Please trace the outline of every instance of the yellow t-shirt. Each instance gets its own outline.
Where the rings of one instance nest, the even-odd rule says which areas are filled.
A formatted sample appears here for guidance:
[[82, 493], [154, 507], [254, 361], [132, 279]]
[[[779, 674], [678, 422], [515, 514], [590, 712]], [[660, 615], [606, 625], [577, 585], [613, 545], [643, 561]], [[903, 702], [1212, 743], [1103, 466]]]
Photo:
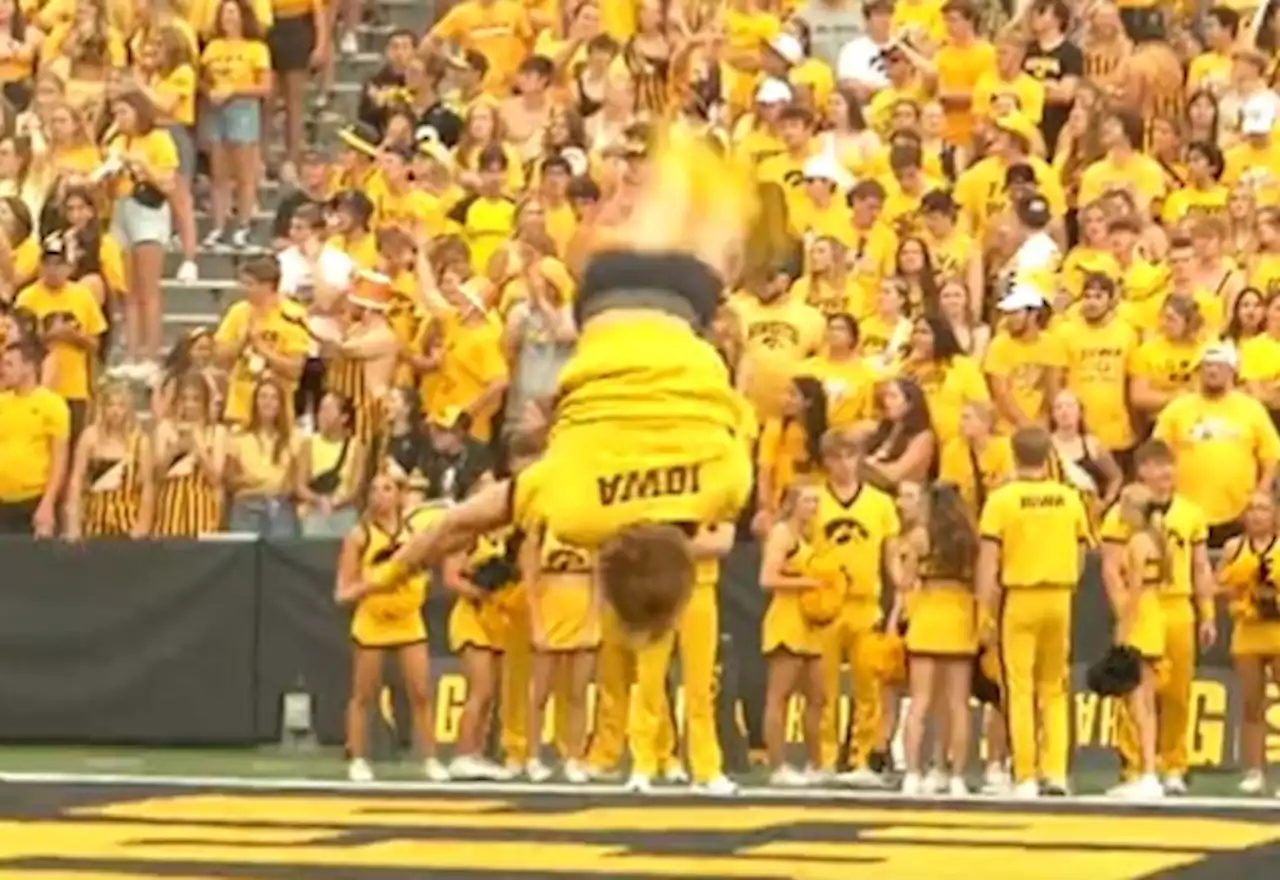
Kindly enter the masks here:
[[1161, 413], [1152, 434], [1169, 444], [1176, 455], [1176, 491], [1201, 508], [1210, 526], [1237, 519], [1245, 510], [1250, 493], [1256, 488], [1258, 463], [1273, 463], [1280, 459], [1280, 440], [1267, 412], [1260, 402], [1241, 391], [1231, 390], [1218, 399], [1207, 399], [1201, 394], [1187, 394], [1171, 402]]
[[885, 542], [896, 538], [902, 530], [895, 502], [889, 494], [863, 483], [847, 501], [838, 498], [829, 485], [824, 486], [820, 498], [811, 548], [814, 556], [843, 569], [848, 576], [846, 598], [878, 600], [882, 589], [881, 572]]
[[[1159, 590], [1162, 595], [1188, 597], [1194, 594], [1193, 564], [1195, 547], [1206, 542], [1208, 529], [1203, 513], [1188, 499], [1175, 494], [1163, 516], [1163, 527], [1167, 537], [1166, 548], [1169, 558], [1169, 583], [1161, 583], [1158, 574], [1152, 580], [1160, 585]], [[1119, 505], [1112, 505], [1104, 515], [1099, 531], [1101, 542], [1126, 544], [1134, 532], [1121, 518]], [[1153, 567], [1158, 570], [1157, 560], [1152, 560]]]
[[[1047, 370], [1065, 368], [1067, 364], [1066, 351], [1060, 340], [1052, 334], [1041, 332], [1030, 342], [1015, 338], [1004, 332], [997, 332], [987, 351], [983, 365], [984, 373], [1007, 380], [1014, 403], [1023, 414], [1033, 421], [1041, 421], [1048, 410], [1048, 402], [1045, 397]], [[1006, 430], [1014, 427], [1001, 417], [1000, 426]]]
[[972, 515], [976, 519], [992, 491], [1014, 476], [1015, 466], [1010, 439], [1000, 435], [991, 436], [981, 450], [976, 450], [965, 437], [954, 436], [942, 446], [939, 462], [939, 481], [952, 483], [957, 486]]
[[1131, 447], [1135, 439], [1128, 408], [1127, 387], [1133, 358], [1138, 348], [1137, 336], [1131, 325], [1114, 317], [1099, 325], [1091, 325], [1082, 319], [1063, 321], [1056, 331], [1064, 345], [1066, 356], [1065, 387], [1079, 399], [1087, 425], [1108, 450], [1123, 450]]
[[1136, 350], [1131, 367], [1132, 376], [1143, 378], [1156, 390], [1178, 394], [1193, 390], [1196, 378], [1196, 371], [1204, 346], [1202, 340], [1173, 341], [1160, 334], [1154, 334], [1144, 340]]
[[1167, 226], [1175, 225], [1187, 217], [1212, 216], [1219, 216], [1225, 213], [1229, 194], [1229, 188], [1218, 183], [1205, 189], [1182, 187], [1171, 192], [1166, 197], [1161, 210], [1161, 220]]
[[[247, 301], [236, 302], [227, 310], [215, 334], [215, 341], [219, 346], [235, 344], [244, 336], [250, 326], [256, 324], [266, 341], [279, 352], [292, 357], [306, 356], [312, 340], [301, 323], [305, 318], [304, 307], [283, 298], [255, 318], [253, 306]], [[228, 382], [224, 420], [235, 423], [247, 423], [252, 413], [252, 396], [256, 383], [265, 378], [274, 378], [285, 386], [286, 407], [290, 405], [296, 381], [272, 373], [261, 356], [247, 347], [231, 368]]]
[[[164, 129], [157, 128], [139, 137], [119, 135], [111, 139], [106, 152], [139, 162], [156, 172], [175, 172], [178, 167], [178, 155], [172, 136]], [[118, 179], [116, 186], [117, 196], [124, 196], [133, 193], [133, 181], [126, 175], [121, 175]]]
[[992, 106], [994, 97], [1002, 95], [1012, 95], [1016, 100], [1020, 114], [1033, 123], [1038, 125], [1042, 119], [1045, 101], [1045, 89], [1042, 82], [1025, 73], [1021, 73], [1012, 80], [1003, 80], [997, 71], [989, 71], [981, 77], [975, 86], [973, 96], [973, 114], [975, 118], [984, 118], [992, 116]]
[[[45, 328], [56, 318], [69, 322], [84, 334], [93, 337], [100, 337], [108, 328], [101, 308], [88, 288], [76, 282], [69, 282], [56, 291], [49, 288], [40, 280], [21, 290], [15, 302], [18, 307], [30, 310]], [[89, 399], [91, 366], [95, 353], [70, 343], [58, 341], [48, 345], [54, 366], [54, 391], [70, 401], [84, 401]]]
[[877, 376], [861, 357], [854, 356], [842, 361], [836, 361], [825, 355], [818, 355], [802, 362], [797, 369], [797, 375], [811, 376], [821, 381], [826, 394], [828, 426], [833, 427], [849, 426], [875, 417], [875, 387]]
[[[1008, 207], [1008, 199], [1005, 181], [1007, 166], [1001, 157], [992, 156], [981, 160], [960, 174], [956, 182], [954, 198], [961, 211], [962, 229], [979, 241], [984, 241], [990, 221]], [[1049, 204], [1051, 214], [1056, 217], [1062, 216], [1066, 209], [1066, 198], [1058, 174], [1039, 157], [1031, 156], [1023, 160], [1033, 171], [1039, 191]]]
[[[933, 59], [936, 72], [939, 93], [966, 93], [972, 95], [979, 80], [996, 70], [996, 53], [992, 44], [980, 39], [965, 47], [944, 43], [938, 50]], [[950, 109], [946, 111], [945, 138], [949, 143], [968, 146], [972, 138], [974, 111], [973, 106], [960, 109]]]
[[492, 257], [513, 232], [515, 224], [516, 203], [504, 197], [492, 198], [477, 196], [460, 203], [452, 209], [448, 217], [461, 226], [463, 238], [470, 250], [472, 268], [478, 274], [484, 276], [487, 272], [489, 261]]
[[[187, 9], [187, 19], [200, 36], [206, 39], [213, 39], [216, 30], [217, 16], [221, 3], [217, 0], [192, 0]], [[248, 4], [251, 8], [262, 30], [266, 31], [274, 24], [273, 0], [248, 0]]]
[[313, 15], [317, 5], [318, 0], [270, 0], [275, 20], [309, 17]]
[[200, 60], [202, 73], [206, 76], [210, 90], [226, 90], [237, 96], [242, 92], [253, 88], [262, 76], [270, 70], [271, 64], [270, 52], [265, 42], [258, 40], [215, 38], [205, 48]]
[[1160, 164], [1145, 154], [1135, 153], [1126, 164], [1120, 165], [1107, 158], [1100, 159], [1086, 168], [1081, 179], [1077, 204], [1086, 205], [1101, 197], [1108, 190], [1114, 188], [1128, 189], [1137, 197], [1140, 209], [1145, 209], [1163, 197], [1166, 189], [1165, 174]]
[[151, 86], [157, 92], [177, 99], [172, 121], [183, 126], [193, 126], [195, 122], [195, 115], [197, 84], [197, 76], [192, 65], [182, 64], [167, 74], [157, 78]]
[[1238, 345], [1240, 366], [1238, 379], [1243, 383], [1255, 382], [1264, 383], [1272, 383], [1280, 379], [1280, 341], [1268, 334], [1264, 333], [1245, 340]]
[[1238, 142], [1224, 151], [1224, 169], [1221, 180], [1224, 185], [1232, 187], [1239, 183], [1247, 184], [1252, 188], [1258, 206], [1273, 206], [1280, 203], [1280, 140], [1273, 138], [1272, 142], [1260, 149], [1245, 141]]
[[974, 359], [965, 355], [957, 355], [947, 363], [906, 361], [902, 368], [903, 375], [914, 379], [924, 394], [939, 446], [944, 445], [958, 434], [962, 408], [966, 403], [990, 402], [989, 388], [980, 368]]
[[1075, 588], [1080, 580], [1080, 545], [1091, 543], [1088, 515], [1079, 494], [1075, 489], [1054, 481], [1016, 478], [991, 492], [981, 514], [979, 529], [982, 539], [997, 542], [1000, 547], [1000, 585], [1011, 590], [1053, 586]]
[[733, 307], [740, 319], [746, 342], [744, 356], [749, 362], [747, 396], [755, 406], [761, 419], [780, 415], [784, 393], [799, 364], [818, 350], [825, 330], [825, 321], [821, 313], [807, 304], [784, 297], [766, 304], [748, 293], [732, 297]]
[[38, 387], [25, 394], [9, 391], [0, 392], [0, 502], [9, 503], [26, 501], [43, 495], [51, 466], [50, 446], [53, 441], [69, 439], [70, 419], [67, 403], [59, 394], [42, 387]]
[[465, 0], [452, 8], [431, 28], [430, 37], [455, 43], [464, 50], [474, 50], [485, 56], [490, 65], [484, 80], [485, 90], [494, 93], [508, 84], [517, 67], [526, 55], [534, 37], [526, 9], [518, 0], [495, 0], [491, 3], [483, 4], [474, 0]]
[[[502, 347], [502, 328], [499, 322], [490, 319], [466, 325], [454, 319], [446, 322], [443, 357], [437, 374], [434, 378], [430, 400], [431, 416], [453, 407], [465, 409], [473, 405], [487, 386], [508, 376], [508, 369]], [[486, 412], [475, 412], [470, 433], [478, 440], [487, 441], [491, 437], [494, 408]]]
[[252, 433], [244, 428], [238, 427], [231, 431], [228, 451], [230, 458], [237, 463], [239, 470], [237, 487], [234, 494], [238, 497], [275, 497], [292, 494], [297, 444], [289, 440], [279, 443], [258, 433]]
[[441, 200], [420, 190], [410, 189], [398, 194], [386, 190], [380, 193], [375, 204], [374, 229], [397, 227], [413, 235], [434, 237], [443, 233], [447, 218]]

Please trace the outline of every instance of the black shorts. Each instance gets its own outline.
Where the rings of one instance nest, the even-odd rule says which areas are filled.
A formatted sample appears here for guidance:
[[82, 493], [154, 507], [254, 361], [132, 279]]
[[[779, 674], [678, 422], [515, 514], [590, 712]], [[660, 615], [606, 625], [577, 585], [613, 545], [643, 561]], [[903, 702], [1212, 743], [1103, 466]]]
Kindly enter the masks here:
[[41, 496], [30, 499], [10, 502], [0, 502], [0, 535], [10, 536], [33, 535], [32, 520], [41, 500]]
[[314, 16], [311, 12], [299, 16], [283, 18], [277, 18], [267, 34], [267, 41], [270, 51], [273, 70], [277, 72], [295, 72], [308, 70], [310, 65], [310, 55], [314, 51], [317, 39]]

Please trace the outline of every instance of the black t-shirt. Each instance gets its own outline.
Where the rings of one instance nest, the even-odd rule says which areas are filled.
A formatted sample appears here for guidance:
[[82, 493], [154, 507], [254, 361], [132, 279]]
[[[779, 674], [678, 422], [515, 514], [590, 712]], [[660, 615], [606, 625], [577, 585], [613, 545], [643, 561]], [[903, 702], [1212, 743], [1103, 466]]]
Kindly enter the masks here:
[[400, 88], [405, 87], [405, 76], [387, 65], [381, 68], [367, 80], [362, 90], [356, 119], [372, 126], [382, 133], [386, 123], [387, 109], [374, 103], [369, 91], [384, 89], [389, 87]]
[[[1059, 82], [1070, 76], [1082, 77], [1084, 73], [1084, 60], [1082, 51], [1073, 42], [1065, 39], [1052, 49], [1044, 49], [1034, 40], [1029, 42], [1023, 64], [1024, 72], [1045, 84]], [[1069, 112], [1069, 105], [1046, 103], [1040, 128], [1051, 156], [1060, 132], [1064, 126]]]

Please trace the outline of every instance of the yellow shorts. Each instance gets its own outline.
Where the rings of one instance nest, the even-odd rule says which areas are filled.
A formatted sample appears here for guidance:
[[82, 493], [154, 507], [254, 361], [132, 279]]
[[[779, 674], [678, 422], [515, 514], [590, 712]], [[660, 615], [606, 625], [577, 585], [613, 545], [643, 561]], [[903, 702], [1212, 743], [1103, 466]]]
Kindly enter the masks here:
[[537, 647], [542, 651], [559, 652], [595, 649], [599, 647], [601, 637], [599, 615], [592, 584], [588, 578], [576, 578], [570, 581], [544, 583], [538, 593], [537, 608], [541, 639]]
[[749, 447], [740, 436], [750, 423], [748, 404], [730, 385], [727, 370], [715, 350], [685, 325], [665, 319], [639, 320], [638, 324], [589, 326], [580, 340], [576, 354], [562, 372], [554, 426], [544, 458], [516, 478], [512, 501], [512, 522], [527, 529], [541, 524], [566, 543], [594, 548], [625, 527], [643, 521], [698, 524], [733, 520], [751, 495], [753, 476]]
[[350, 634], [353, 641], [361, 648], [394, 648], [426, 641], [427, 633], [420, 607], [405, 608], [388, 605], [379, 606], [377, 602], [368, 600], [358, 605], [352, 619]]
[[457, 598], [451, 611], [448, 624], [449, 649], [456, 654], [466, 648], [473, 648], [494, 651], [502, 651], [504, 642], [504, 617], [493, 600], [480, 603], [464, 598]]
[[1280, 621], [1241, 620], [1236, 622], [1232, 632], [1230, 652], [1233, 657], [1280, 657]]
[[1126, 641], [1127, 645], [1136, 649], [1146, 659], [1155, 661], [1163, 658], [1165, 654], [1165, 638], [1166, 634], [1164, 614], [1158, 594], [1150, 589], [1141, 594], [1136, 616]]
[[818, 657], [821, 653], [820, 630], [810, 625], [802, 611], [798, 591], [778, 591], [772, 595], [762, 623], [762, 652], [765, 656], [783, 651], [796, 655]]
[[976, 602], [972, 590], [962, 587], [934, 585], [918, 591], [909, 616], [906, 637], [906, 650], [910, 654], [951, 657], [972, 657], [977, 653], [978, 643]]

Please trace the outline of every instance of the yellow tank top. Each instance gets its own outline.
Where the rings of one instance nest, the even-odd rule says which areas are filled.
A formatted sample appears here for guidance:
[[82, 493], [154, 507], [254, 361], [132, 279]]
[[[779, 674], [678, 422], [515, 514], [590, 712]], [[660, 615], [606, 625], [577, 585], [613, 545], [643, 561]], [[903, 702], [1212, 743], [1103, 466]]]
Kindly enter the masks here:
[[[370, 594], [360, 602], [360, 611], [377, 615], [395, 616], [409, 613], [422, 606], [426, 599], [428, 574], [420, 573], [403, 580], [391, 591]], [[366, 519], [364, 526], [367, 538], [361, 561], [362, 573], [365, 578], [372, 580], [376, 578], [376, 572], [393, 557], [410, 535], [403, 522], [399, 524], [394, 532], [389, 532], [382, 525]]]
[[1273, 537], [1263, 548], [1255, 547], [1247, 538], [1242, 541], [1237, 552], [1222, 569], [1219, 582], [1231, 589], [1232, 599], [1230, 605], [1232, 615], [1238, 619], [1273, 621], [1280, 622], [1280, 549], [1279, 542]]

